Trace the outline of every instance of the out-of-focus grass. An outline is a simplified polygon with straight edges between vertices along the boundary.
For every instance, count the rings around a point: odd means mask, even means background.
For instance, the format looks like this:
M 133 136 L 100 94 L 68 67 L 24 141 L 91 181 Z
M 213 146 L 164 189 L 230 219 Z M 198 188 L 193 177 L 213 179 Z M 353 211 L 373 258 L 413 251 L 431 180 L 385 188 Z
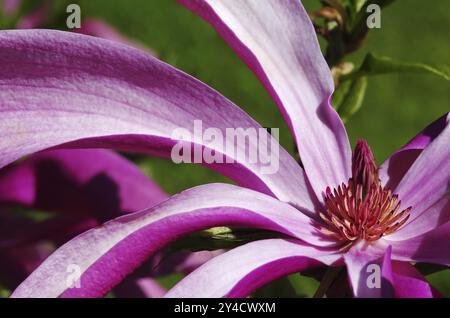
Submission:
M 280 142 L 288 151 L 293 152 L 293 140 L 279 112 L 267 93 L 253 75 L 209 25 L 173 1 L 161 0 L 80 0 L 75 2 L 81 5 L 83 17 L 99 17 L 112 24 L 124 34 L 141 42 L 154 50 L 161 59 L 196 77 L 219 91 L 244 109 L 263 126 L 280 128 Z M 436 77 L 416 75 L 391 75 L 370 78 L 368 93 L 361 111 L 351 118 L 347 125 L 350 138 L 353 143 L 359 138 L 366 138 L 372 147 L 376 157 L 381 162 L 428 124 L 449 110 L 450 89 L 448 83 Z M 435 63 L 447 63 L 450 46 L 448 39 L 450 2 L 438 0 L 427 1 L 415 0 L 397 1 L 382 12 L 382 29 L 371 30 L 366 47 L 350 58 L 358 64 L 369 51 L 407 61 Z M 186 165 L 178 166 L 161 158 L 138 159 L 141 167 L 169 193 L 174 193 L 198 184 L 227 181 L 224 177 L 198 166 Z M 446 271 L 432 276 L 433 284 L 450 296 L 450 272 Z M 296 277 L 294 281 L 298 293 L 310 296 L 316 283 Z M 317 7 L 318 0 L 304 0 L 306 8 Z

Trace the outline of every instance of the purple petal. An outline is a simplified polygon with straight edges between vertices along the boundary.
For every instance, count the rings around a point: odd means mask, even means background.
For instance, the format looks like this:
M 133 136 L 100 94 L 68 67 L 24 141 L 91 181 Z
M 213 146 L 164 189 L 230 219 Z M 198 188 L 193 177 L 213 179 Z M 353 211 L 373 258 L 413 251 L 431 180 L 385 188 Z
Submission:
M 405 240 L 422 235 L 437 228 L 442 225 L 450 221 L 450 197 L 447 195 L 425 211 L 411 222 L 402 227 L 393 233 L 384 237 L 388 240 L 395 241 L 401 240 L 399 241 Z
M 213 259 L 189 275 L 176 285 L 167 293 L 166 297 L 180 298 L 191 297 L 201 298 L 206 297 L 247 297 L 258 288 L 280 277 L 324 264 L 330 265 L 339 259 L 340 255 L 321 250 L 314 247 L 302 244 L 297 241 L 290 241 L 278 239 L 272 239 L 253 242 L 236 248 Z
M 436 292 L 434 289 L 418 271 L 411 265 L 407 263 L 403 262 L 393 262 L 393 284 L 395 291 L 395 296 L 398 298 L 433 298 L 436 296 Z
M 89 297 L 102 296 L 150 256 L 170 242 L 190 233 L 207 228 L 224 225 L 233 226 L 248 226 L 276 231 L 299 238 L 313 244 L 328 245 L 333 242 L 324 242 L 318 236 L 314 221 L 287 204 L 255 191 L 226 184 L 211 184 L 188 190 L 151 209 L 121 217 L 83 234 L 64 245 L 51 256 L 14 292 L 14 297 L 56 297 L 62 295 L 66 297 Z M 81 288 L 70 288 L 66 285 L 67 267 L 74 263 L 82 274 L 80 280 Z
M 379 170 L 379 175 L 383 185 L 388 188 L 395 190 L 398 185 L 408 170 L 425 148 L 437 137 L 442 133 L 447 126 L 450 120 L 450 114 L 448 113 L 437 120 L 428 126 L 403 147 L 397 151 L 387 160 L 382 164 Z
M 152 277 L 164 276 L 176 273 L 188 274 L 196 269 L 214 257 L 223 253 L 222 249 L 215 251 L 185 252 L 179 252 L 168 255 L 163 253 L 159 253 L 143 264 L 140 268 L 136 270 L 116 287 L 112 290 L 117 297 L 131 298 L 159 298 L 165 295 L 167 291 L 158 284 Z
M 223 251 L 219 250 L 217 251 L 203 251 L 191 253 L 187 252 L 179 252 L 167 255 L 164 253 L 158 253 L 142 265 L 129 276 L 124 279 L 120 284 L 113 289 L 114 294 L 118 297 L 131 298 L 158 298 L 163 296 L 167 291 L 156 283 L 152 277 L 164 276 L 176 273 L 188 274 L 216 256 L 222 254 Z
M 391 241 L 387 239 L 384 239 L 385 244 L 390 244 L 393 248 L 393 259 L 410 262 L 418 262 L 438 264 L 450 266 L 450 250 L 448 244 L 450 237 L 450 222 L 448 222 L 434 230 L 413 238 L 401 241 Z
M 409 169 L 395 190 L 399 197 L 402 203 L 402 208 L 412 207 L 408 222 L 412 222 L 424 212 L 444 197 L 446 196 L 450 186 L 450 125 L 447 125 L 443 131 L 424 149 Z
M 355 297 L 369 298 L 386 297 L 393 297 L 394 293 L 392 285 L 391 250 L 389 246 L 385 251 L 381 251 L 376 253 L 374 251 L 364 247 L 364 243 L 361 243 L 351 248 L 348 252 L 344 254 L 344 258 L 347 268 L 349 278 Z
M 97 221 L 91 217 L 95 216 L 100 220 L 107 220 L 126 213 L 137 211 L 153 206 L 165 200 L 168 196 L 155 184 L 140 172 L 135 165 L 111 150 L 54 150 L 37 154 L 15 165 L 9 166 L 0 172 L 0 204 L 16 204 L 41 210 L 73 213 L 73 215 L 58 215 L 48 220 L 39 223 L 7 220 L 0 223 L 0 248 L 15 248 L 19 245 L 29 244 L 41 240 L 50 240 L 62 243 L 85 231 L 98 225 Z M 198 254 L 185 254 L 184 258 L 161 264 L 157 267 L 166 274 L 183 271 L 188 268 L 197 267 L 206 262 L 209 252 Z M 143 296 L 162 296 L 160 287 L 154 287 L 154 293 L 150 293 L 152 285 L 149 278 L 139 277 L 129 281 L 121 290 L 124 296 L 126 291 L 139 292 Z
M 359 290 L 360 294 L 355 296 L 364 297 L 374 297 L 419 298 L 428 298 L 437 296 L 439 294 L 413 266 L 405 262 L 391 261 L 393 247 L 389 246 L 378 251 L 370 248 L 364 251 L 365 255 L 352 255 L 350 260 L 346 259 L 348 266 L 350 263 L 355 273 L 360 266 L 356 265 L 358 263 L 362 264 L 362 268 L 360 276 L 356 275 L 355 281 L 359 278 L 359 284 L 361 288 Z M 367 272 L 367 263 L 372 264 L 379 264 L 381 268 L 381 289 L 369 289 L 367 283 L 368 276 L 374 272 Z M 384 249 L 385 253 L 382 261 L 377 257 Z M 366 264 L 361 260 L 366 258 Z M 382 246 L 375 243 L 375 246 Z
M 178 0 L 185 6 L 209 22 L 248 65 L 266 88 L 280 108 L 295 137 L 305 170 L 315 192 L 320 199 L 327 186 L 334 187 L 348 180 L 351 174 L 351 147 L 343 123 L 337 114 L 330 105 L 329 101 L 334 89 L 331 73 L 324 59 L 312 24 L 300 1 L 259 1 L 255 0 L 229 1 L 194 0 Z
M 0 172 L 0 204 L 17 204 L 31 208 L 48 211 L 69 212 L 78 215 L 83 214 L 97 217 L 101 220 L 109 219 L 126 213 L 138 211 L 156 205 L 169 197 L 153 182 L 140 171 L 135 165 L 119 155 L 109 150 L 84 149 L 72 150 L 54 150 L 37 154 L 15 165 L 8 166 Z
M 0 31 L 0 86 L 0 128 L 4 136 L 0 141 L 0 168 L 23 156 L 48 148 L 58 146 L 77 148 L 119 148 L 123 150 L 138 151 L 163 156 L 170 156 L 172 148 L 179 140 L 173 136 L 176 129 L 183 128 L 193 134 L 195 120 L 202 120 L 203 130 L 217 127 L 225 137 L 226 128 L 250 128 L 262 131 L 258 141 L 253 140 L 246 145 L 239 145 L 238 153 L 247 150 L 260 155 L 259 163 L 252 163 L 237 156 L 234 147 L 227 147 L 224 151 L 223 140 L 216 140 L 204 146 L 234 160 L 234 164 L 213 164 L 209 166 L 243 185 L 276 196 L 280 199 L 312 211 L 313 207 L 302 170 L 291 156 L 283 149 L 272 158 L 257 150 L 267 145 L 263 141 L 278 143 L 272 138 L 253 120 L 240 109 L 215 91 L 195 79 L 136 49 L 109 41 L 77 34 L 47 30 L 21 30 L 17 31 Z M 280 164 L 278 172 L 271 174 L 264 172 L 266 161 Z M 245 140 L 245 131 L 237 131 L 238 136 Z
M 97 220 L 107 220 L 129 212 L 136 211 L 153 206 L 167 199 L 167 195 L 155 184 L 140 172 L 136 166 L 127 160 L 109 150 L 55 150 L 37 154 L 15 165 L 11 165 L 0 172 L 0 204 L 17 204 L 31 208 L 48 211 L 71 213 L 71 215 L 58 215 L 42 222 L 25 222 L 21 220 L 2 220 L 0 232 L 0 247 L 7 253 L 29 246 L 38 241 L 52 241 L 58 246 L 64 242 L 85 231 L 98 225 Z M 30 273 L 30 271 L 12 286 L 17 287 Z M 5 272 L 11 275 L 14 271 L 9 270 Z

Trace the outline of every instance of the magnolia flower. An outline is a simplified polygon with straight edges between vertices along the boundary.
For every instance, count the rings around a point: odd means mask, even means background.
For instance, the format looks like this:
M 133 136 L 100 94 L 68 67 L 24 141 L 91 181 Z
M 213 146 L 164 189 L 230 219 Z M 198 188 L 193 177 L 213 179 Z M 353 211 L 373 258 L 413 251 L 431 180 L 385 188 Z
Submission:
M 53 246 L 59 246 L 73 237 L 110 219 L 155 205 L 167 199 L 168 195 L 146 176 L 132 163 L 111 151 L 92 149 L 88 150 L 54 150 L 34 155 L 19 164 L 2 169 L 0 173 L 0 210 L 0 282 L 13 290 L 54 250 Z M 164 295 L 165 290 L 157 284 L 152 277 L 178 272 L 189 273 L 214 255 L 208 252 L 188 253 L 177 253 L 170 257 L 164 257 L 157 255 L 141 266 L 140 270 L 125 280 L 114 291 L 116 295 L 123 297 L 156 297 Z M 13 211 L 7 211 L 11 204 L 39 210 L 53 212 L 52 217 L 40 222 L 25 221 L 20 218 L 13 218 Z
M 13 293 L 12 297 L 96 297 L 104 295 L 147 259 L 169 243 L 193 232 L 217 226 L 246 226 L 278 232 L 286 237 L 254 241 L 215 257 L 190 274 L 166 294 L 170 297 L 244 297 L 259 287 L 282 276 L 320 266 L 345 266 L 355 296 L 434 296 L 434 290 L 411 264 L 418 262 L 450 265 L 450 250 L 446 243 L 450 235 L 448 194 L 450 166 L 448 114 L 429 126 L 393 155 L 378 170 L 367 142 L 359 141 L 353 153 L 342 121 L 330 105 L 333 83 L 330 71 L 322 56 L 313 26 L 299 1 L 193 1 L 183 0 L 183 4 L 212 24 L 259 78 L 280 108 L 296 140 L 303 168 L 282 148 L 279 152 L 279 171 L 273 174 L 261 174 L 260 163 L 249 163 L 225 150 L 222 155 L 235 159 L 233 164 L 204 164 L 236 181 L 240 186 L 225 184 L 208 184 L 184 191 L 151 208 L 116 218 L 67 242 L 43 262 Z M 0 31 L 0 110 L 0 126 L 4 136 L 0 142 L 0 168 L 24 156 L 50 148 L 115 148 L 169 157 L 171 149 L 178 141 L 170 134 L 177 128 L 192 129 L 193 120 L 201 120 L 203 125 L 225 131 L 227 127 L 260 128 L 258 124 L 234 104 L 201 82 L 136 49 L 96 38 L 54 31 Z M 77 285 L 67 285 L 67 268 L 75 263 L 79 270 Z M 381 284 L 368 284 L 374 266 L 378 266 Z M 200 145 L 205 149 L 219 151 L 224 150 L 214 141 Z M 245 145 L 251 150 L 259 147 L 250 141 Z M 39 191 L 37 183 L 22 185 Z

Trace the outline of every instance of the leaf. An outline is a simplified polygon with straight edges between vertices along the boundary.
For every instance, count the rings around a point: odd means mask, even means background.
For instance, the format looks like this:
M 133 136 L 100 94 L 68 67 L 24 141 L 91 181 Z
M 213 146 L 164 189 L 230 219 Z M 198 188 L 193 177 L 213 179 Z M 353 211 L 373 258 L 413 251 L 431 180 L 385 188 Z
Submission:
M 436 264 L 419 263 L 415 265 L 416 269 L 420 271 L 421 274 L 426 276 L 429 275 L 450 269 L 447 266 Z
M 369 53 L 358 70 L 343 77 L 342 80 L 354 79 L 365 76 L 370 76 L 394 73 L 417 73 L 430 74 L 438 76 L 446 80 L 450 80 L 450 67 L 447 65 L 432 65 L 421 63 L 406 62 L 382 56 L 378 56 L 372 53 Z
M 365 95 L 368 83 L 367 77 L 359 77 L 353 80 L 348 80 L 342 83 L 336 91 L 333 97 L 333 104 L 344 122 L 346 122 L 349 118 L 351 116 L 359 110 L 362 105 Z
M 445 296 L 448 297 L 449 294 L 450 296 L 450 269 L 447 268 L 447 270 L 443 270 L 432 274 L 427 276 L 426 278 L 429 283 L 441 293 Z
M 296 290 L 292 284 L 288 277 L 283 277 L 276 280 L 260 288 L 252 295 L 256 298 L 298 298 Z
M 283 234 L 265 230 L 240 228 L 216 227 L 211 229 L 192 234 L 170 245 L 167 251 L 171 253 L 179 251 L 188 251 L 192 252 L 208 250 L 212 251 L 222 249 L 231 249 L 250 242 L 258 240 L 265 239 L 285 237 Z

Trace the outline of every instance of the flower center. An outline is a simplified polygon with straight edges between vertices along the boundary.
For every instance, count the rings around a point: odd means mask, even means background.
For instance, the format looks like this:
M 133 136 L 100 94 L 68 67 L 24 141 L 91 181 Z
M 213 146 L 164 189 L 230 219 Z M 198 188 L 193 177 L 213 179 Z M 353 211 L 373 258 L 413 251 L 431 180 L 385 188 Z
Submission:
M 367 143 L 363 140 L 359 140 L 353 153 L 352 164 L 352 175 L 347 184 L 342 184 L 332 191 L 328 186 L 325 196 L 325 211 L 318 213 L 326 225 L 322 229 L 323 233 L 333 236 L 343 243 L 345 249 L 358 240 L 374 241 L 397 230 L 408 220 L 411 207 L 403 210 L 400 209 L 401 203 L 397 195 L 393 195 L 391 191 L 382 187 L 378 175 L 378 170 L 372 153 Z

